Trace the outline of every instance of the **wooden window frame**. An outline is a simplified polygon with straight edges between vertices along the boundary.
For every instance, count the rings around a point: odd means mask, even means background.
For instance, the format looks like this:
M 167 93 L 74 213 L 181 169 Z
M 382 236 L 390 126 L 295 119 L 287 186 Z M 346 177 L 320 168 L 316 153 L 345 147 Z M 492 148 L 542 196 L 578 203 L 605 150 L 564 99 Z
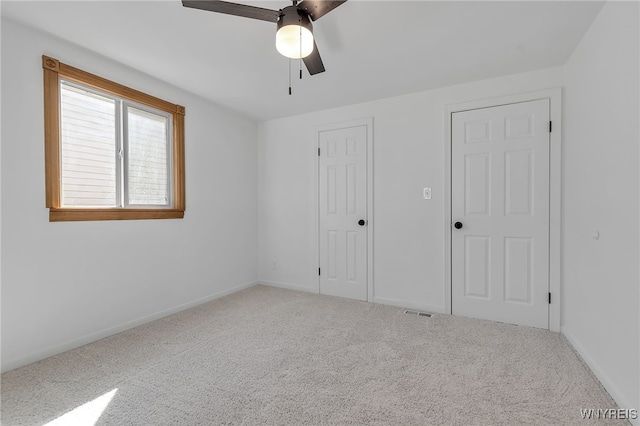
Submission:
M 184 125 L 185 107 L 171 103 L 62 63 L 56 59 L 43 55 L 42 64 L 44 75 L 44 102 L 46 206 L 49 210 L 49 221 L 88 221 L 111 220 L 156 219 L 178 219 L 184 217 L 185 207 Z M 61 144 L 60 121 L 60 79 L 71 81 L 121 97 L 171 114 L 173 119 L 173 204 L 172 208 L 84 208 L 62 207 L 61 202 Z

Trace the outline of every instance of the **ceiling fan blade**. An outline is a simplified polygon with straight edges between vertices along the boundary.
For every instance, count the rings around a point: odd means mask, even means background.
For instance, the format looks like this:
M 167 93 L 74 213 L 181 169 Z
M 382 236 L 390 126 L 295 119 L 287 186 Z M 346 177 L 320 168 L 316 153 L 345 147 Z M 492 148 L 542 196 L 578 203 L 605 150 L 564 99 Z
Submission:
M 280 11 L 257 7 L 218 0 L 181 0 L 184 7 L 192 8 L 238 16 L 272 22 L 278 22 Z
M 347 1 L 347 0 L 304 0 L 297 5 L 298 9 L 306 11 L 309 15 L 313 22 L 334 9 Z
M 325 69 L 321 58 L 316 44 L 314 39 L 314 47 L 312 53 L 303 59 L 305 65 L 310 75 L 314 75 L 325 71 Z

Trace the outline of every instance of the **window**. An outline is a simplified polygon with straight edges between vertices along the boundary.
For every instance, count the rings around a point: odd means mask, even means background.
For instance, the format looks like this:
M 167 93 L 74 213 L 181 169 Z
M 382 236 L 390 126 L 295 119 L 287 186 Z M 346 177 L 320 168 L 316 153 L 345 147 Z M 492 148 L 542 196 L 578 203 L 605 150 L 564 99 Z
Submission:
M 164 101 L 61 63 L 55 59 L 43 56 L 45 107 L 45 145 L 46 203 L 51 221 L 183 218 L 185 209 L 184 180 L 184 107 Z

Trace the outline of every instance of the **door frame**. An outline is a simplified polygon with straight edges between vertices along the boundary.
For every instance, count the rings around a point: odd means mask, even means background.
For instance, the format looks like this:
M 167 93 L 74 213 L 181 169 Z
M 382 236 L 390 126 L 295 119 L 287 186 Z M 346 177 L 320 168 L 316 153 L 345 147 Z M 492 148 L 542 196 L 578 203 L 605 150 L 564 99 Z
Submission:
M 448 314 L 452 314 L 452 254 L 451 250 L 452 208 L 452 188 L 451 183 L 452 161 L 452 113 L 545 99 L 549 100 L 549 112 L 552 123 L 552 130 L 550 134 L 549 169 L 549 274 L 549 291 L 551 295 L 551 303 L 549 307 L 549 330 L 560 333 L 561 297 L 561 200 L 562 193 L 561 189 L 562 117 L 562 88 L 557 88 L 548 89 L 499 97 L 445 105 L 444 172 L 444 238 L 445 310 Z
M 316 216 L 315 221 L 315 269 L 319 268 L 320 262 L 320 250 L 319 246 L 320 242 L 320 200 L 319 157 L 317 153 L 320 146 L 320 141 L 319 137 L 321 132 L 361 126 L 365 126 L 367 135 L 366 137 L 367 155 L 366 159 L 367 173 L 367 254 L 367 301 L 372 302 L 374 297 L 373 254 L 374 217 L 373 208 L 373 117 L 367 117 L 359 119 L 332 123 L 316 126 L 314 132 L 314 136 L 315 144 L 312 145 L 314 159 L 313 163 L 314 165 L 313 170 L 315 182 L 315 207 L 314 211 Z M 320 294 L 320 277 L 318 274 L 317 279 L 317 293 Z

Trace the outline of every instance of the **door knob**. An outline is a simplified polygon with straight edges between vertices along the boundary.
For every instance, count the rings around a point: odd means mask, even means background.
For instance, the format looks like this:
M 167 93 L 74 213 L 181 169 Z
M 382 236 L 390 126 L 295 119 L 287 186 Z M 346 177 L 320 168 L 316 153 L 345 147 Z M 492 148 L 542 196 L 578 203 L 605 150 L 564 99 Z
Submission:
M 366 223 L 367 222 L 363 219 L 360 219 L 358 222 L 358 223 L 360 226 L 364 226 Z
M 462 223 L 458 221 L 459 222 L 455 222 L 454 226 L 456 229 L 460 229 L 464 226 L 463 225 Z

